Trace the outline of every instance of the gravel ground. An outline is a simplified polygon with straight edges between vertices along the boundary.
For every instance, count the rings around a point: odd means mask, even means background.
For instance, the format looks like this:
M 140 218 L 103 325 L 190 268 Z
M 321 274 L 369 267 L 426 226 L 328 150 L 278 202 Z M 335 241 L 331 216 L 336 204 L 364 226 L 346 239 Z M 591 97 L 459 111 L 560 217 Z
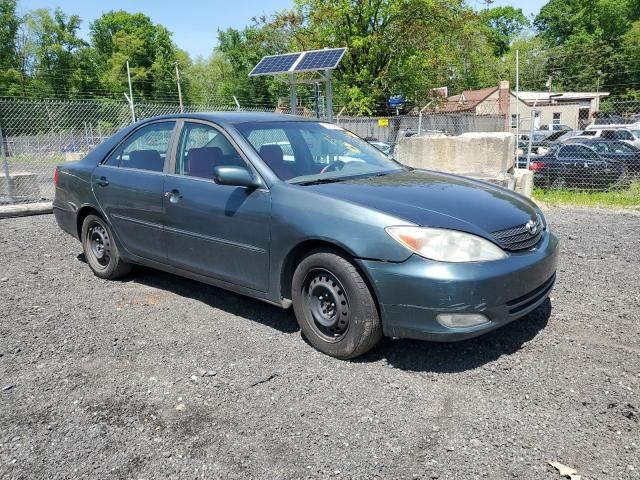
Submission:
M 122 282 L 107 282 L 94 277 L 82 260 L 80 244 L 59 230 L 51 215 L 0 221 L 0 478 L 342 478 L 561 479 L 548 460 L 574 467 L 586 479 L 640 479 L 640 258 L 640 215 L 583 209 L 552 209 L 546 215 L 561 239 L 563 251 L 558 280 L 551 302 L 529 316 L 487 336 L 453 345 L 390 339 L 362 359 L 346 363 L 321 355 L 303 341 L 292 313 L 201 284 L 142 268 Z

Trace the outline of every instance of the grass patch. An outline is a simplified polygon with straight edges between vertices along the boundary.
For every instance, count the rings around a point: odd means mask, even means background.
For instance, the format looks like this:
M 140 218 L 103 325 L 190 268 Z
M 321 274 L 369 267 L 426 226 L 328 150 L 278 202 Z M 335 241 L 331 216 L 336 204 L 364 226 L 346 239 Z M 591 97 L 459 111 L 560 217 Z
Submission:
M 640 181 L 633 181 L 629 187 L 630 188 L 607 191 L 584 191 L 567 189 L 559 190 L 548 190 L 539 188 L 535 188 L 533 194 L 534 199 L 551 206 L 556 205 L 565 205 L 595 207 L 616 208 L 627 208 L 636 210 L 640 210 Z

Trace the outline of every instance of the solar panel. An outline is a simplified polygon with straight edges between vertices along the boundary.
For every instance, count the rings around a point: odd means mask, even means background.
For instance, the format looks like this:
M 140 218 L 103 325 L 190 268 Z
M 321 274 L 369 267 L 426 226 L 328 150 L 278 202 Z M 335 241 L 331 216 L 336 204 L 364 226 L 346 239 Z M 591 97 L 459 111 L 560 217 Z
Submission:
M 267 56 L 263 57 L 250 73 L 249 76 L 268 75 L 272 75 L 280 73 L 287 73 L 302 54 L 300 52 L 288 54 Z
M 335 69 L 341 60 L 347 48 L 333 48 L 328 49 L 267 56 L 263 57 L 250 73 L 250 77 L 262 75 L 272 75 L 297 72 L 305 72 L 331 69 Z
M 335 69 L 341 60 L 347 48 L 335 48 L 333 49 L 328 49 L 304 52 L 302 57 L 293 68 L 293 71 L 297 72 L 323 70 L 330 69 Z

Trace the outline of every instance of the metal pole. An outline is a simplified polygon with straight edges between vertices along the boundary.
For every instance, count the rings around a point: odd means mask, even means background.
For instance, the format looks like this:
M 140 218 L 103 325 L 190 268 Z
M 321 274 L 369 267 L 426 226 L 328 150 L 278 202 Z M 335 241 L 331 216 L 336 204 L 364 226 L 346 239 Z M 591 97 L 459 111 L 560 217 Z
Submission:
M 236 96 L 234 94 L 233 98 L 236 105 L 236 110 L 239 111 L 241 110 L 241 106 Z
M 316 118 L 320 118 L 320 85 L 317 81 L 314 85 L 315 101 L 315 108 Z
M 535 118 L 537 102 L 537 98 L 534 102 L 533 107 L 531 111 L 531 122 L 529 136 L 528 146 L 527 159 L 526 168 L 529 169 L 531 159 L 532 141 L 534 132 L 535 124 Z
M 325 84 L 326 106 L 326 117 L 329 122 L 333 122 L 333 101 L 332 78 L 331 80 L 332 70 L 325 70 Z
M 135 114 L 135 110 L 132 91 L 132 86 L 130 72 L 129 62 L 127 59 L 126 64 L 128 81 L 129 91 L 129 97 L 126 99 L 129 101 L 130 109 L 131 109 L 132 123 L 136 122 Z
M 9 199 L 10 203 L 14 203 L 13 190 L 11 181 L 7 156 L 5 156 L 4 138 L 2 133 L 2 129 L 0 127 L 0 157 L 2 157 L 3 162 L 3 171 L 5 176 L 7 188 L 7 192 Z
M 183 102 L 181 88 L 180 76 L 179 71 L 178 64 L 176 61 L 175 66 L 176 77 L 177 83 L 178 95 L 179 99 L 180 113 L 184 113 Z
M 600 79 L 602 75 L 602 71 L 598 69 L 597 74 L 597 78 L 596 97 L 596 111 L 599 111 L 600 105 L 600 98 L 599 93 L 600 83 Z
M 519 51 L 517 48 L 516 53 L 516 140 L 515 145 L 516 151 L 518 148 L 519 137 L 520 127 L 520 120 L 519 105 L 520 101 L 519 96 Z
M 289 74 L 290 84 L 290 109 L 292 115 L 297 115 L 297 98 L 296 89 L 295 74 Z

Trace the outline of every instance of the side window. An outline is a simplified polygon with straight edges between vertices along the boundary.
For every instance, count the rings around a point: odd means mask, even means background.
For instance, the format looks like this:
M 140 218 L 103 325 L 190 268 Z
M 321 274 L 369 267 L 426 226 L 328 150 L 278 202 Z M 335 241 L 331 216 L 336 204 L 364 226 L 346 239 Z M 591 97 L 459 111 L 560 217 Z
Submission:
M 633 135 L 629 132 L 624 130 L 619 130 L 615 132 L 615 138 L 619 140 L 629 140 L 633 141 L 634 139 Z
M 190 176 L 209 179 L 213 179 L 214 168 L 218 166 L 246 166 L 246 164 L 236 149 L 225 136 L 216 128 L 209 125 L 193 122 L 185 122 L 180 135 L 176 160 L 175 173 Z
M 593 144 L 594 149 L 599 153 L 608 153 L 609 151 L 609 146 L 608 142 L 600 142 Z
M 578 156 L 578 147 L 574 145 L 570 145 L 561 148 L 558 153 L 558 157 L 561 158 L 574 158 Z
M 578 153 L 579 158 L 584 159 L 594 159 L 594 160 L 599 158 L 597 153 L 593 150 L 590 148 L 583 146 L 581 147 L 577 147 L 579 148 Z
M 618 142 L 615 142 L 610 145 L 612 151 L 619 154 L 630 154 L 634 153 L 634 150 L 626 144 Z
M 612 140 L 617 138 L 616 136 L 616 132 L 612 130 L 603 130 L 601 134 L 601 138 L 609 140 Z
M 110 155 L 105 164 L 112 166 L 117 166 L 123 168 L 131 168 L 159 172 L 163 171 L 172 134 L 175 126 L 175 122 L 159 122 L 150 124 L 139 129 L 132 134 Z

